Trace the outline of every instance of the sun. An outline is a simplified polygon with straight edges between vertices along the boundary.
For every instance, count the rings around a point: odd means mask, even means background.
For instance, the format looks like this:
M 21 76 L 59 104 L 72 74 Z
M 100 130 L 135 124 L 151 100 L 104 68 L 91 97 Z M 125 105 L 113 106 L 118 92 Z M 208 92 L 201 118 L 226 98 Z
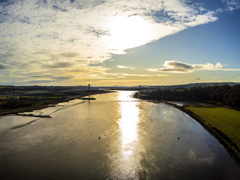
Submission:
M 119 17 L 114 17 L 110 23 L 109 25 L 110 31 L 110 36 L 111 48 L 116 49 L 122 50 L 140 46 L 145 44 L 147 43 L 153 38 L 151 33 L 150 24 L 148 21 L 139 16 L 129 16 L 131 17 L 126 16 L 123 16 Z

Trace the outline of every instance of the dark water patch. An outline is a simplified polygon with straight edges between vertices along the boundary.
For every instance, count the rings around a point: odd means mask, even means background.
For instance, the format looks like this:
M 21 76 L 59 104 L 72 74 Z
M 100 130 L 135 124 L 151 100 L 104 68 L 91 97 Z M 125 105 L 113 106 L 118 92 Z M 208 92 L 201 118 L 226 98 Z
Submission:
M 9 129 L 16 129 L 30 125 L 30 124 L 35 122 L 40 119 L 36 119 L 36 120 L 31 121 L 27 123 L 16 126 L 15 126 Z

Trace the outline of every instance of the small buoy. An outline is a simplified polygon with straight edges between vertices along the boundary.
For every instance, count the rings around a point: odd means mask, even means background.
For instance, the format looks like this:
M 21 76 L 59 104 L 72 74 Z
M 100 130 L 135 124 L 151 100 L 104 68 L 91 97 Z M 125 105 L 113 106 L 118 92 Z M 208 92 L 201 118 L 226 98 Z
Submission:
M 100 140 L 100 137 L 99 138 Z
M 179 141 L 179 136 L 178 139 Z

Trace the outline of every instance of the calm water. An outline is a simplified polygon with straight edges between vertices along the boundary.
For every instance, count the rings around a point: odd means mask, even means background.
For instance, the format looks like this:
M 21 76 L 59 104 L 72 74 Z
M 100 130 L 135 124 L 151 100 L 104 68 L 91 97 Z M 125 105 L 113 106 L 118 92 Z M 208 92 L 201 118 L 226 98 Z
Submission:
M 240 179 L 240 169 L 223 147 L 206 131 L 196 122 L 187 115 L 177 109 L 165 104 L 159 104 L 143 101 L 137 101 L 129 96 L 134 92 L 122 91 L 124 92 L 96 95 L 97 100 L 83 103 L 78 100 L 68 103 L 64 103 L 57 106 L 41 110 L 40 114 L 51 114 L 52 118 L 48 119 L 39 119 L 28 125 L 13 129 L 9 129 L 11 125 L 5 126 L 0 134 L 0 171 L 1 177 L 24 179 L 128 179 Z M 10 118 L 15 120 L 19 118 L 14 116 L 10 117 L 7 116 L 0 119 L 1 124 Z

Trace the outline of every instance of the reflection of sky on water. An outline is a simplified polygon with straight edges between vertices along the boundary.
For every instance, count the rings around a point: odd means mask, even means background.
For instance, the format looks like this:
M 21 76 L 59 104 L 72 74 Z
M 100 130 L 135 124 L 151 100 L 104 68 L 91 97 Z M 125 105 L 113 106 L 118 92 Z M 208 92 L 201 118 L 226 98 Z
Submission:
M 202 157 L 200 153 L 199 155 L 198 151 L 197 153 L 192 147 L 189 151 L 189 160 L 195 163 L 204 164 L 213 164 L 215 159 L 215 156 L 213 152 L 210 152 L 210 154 L 208 156 Z
M 174 104 L 178 106 L 182 106 L 186 103 L 182 102 L 179 102 L 171 101 L 167 101 L 170 103 Z

